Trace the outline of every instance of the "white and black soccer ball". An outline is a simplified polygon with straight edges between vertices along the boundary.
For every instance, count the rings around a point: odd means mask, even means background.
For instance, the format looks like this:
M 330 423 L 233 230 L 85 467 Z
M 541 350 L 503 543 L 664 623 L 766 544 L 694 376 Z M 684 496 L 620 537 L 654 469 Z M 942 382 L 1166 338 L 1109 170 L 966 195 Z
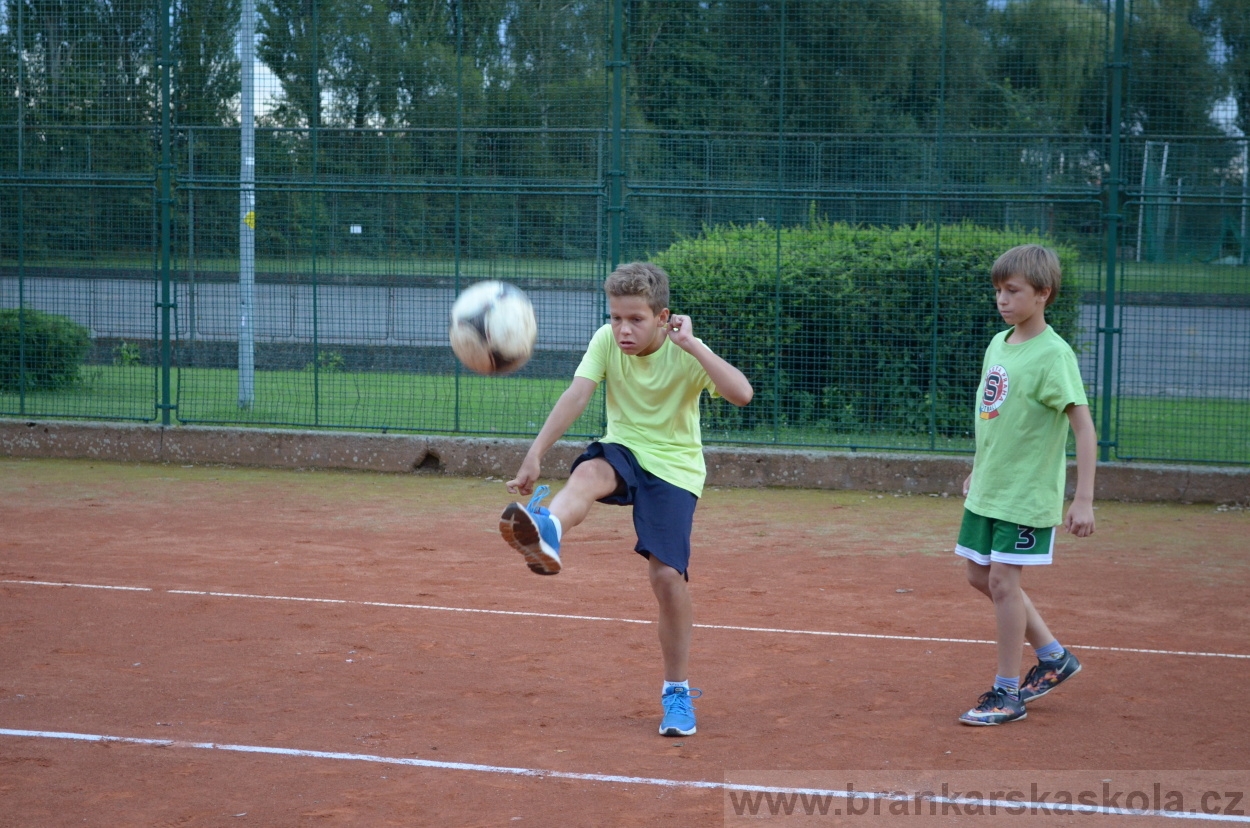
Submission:
M 503 375 L 518 370 L 530 359 L 536 339 L 537 326 L 533 308 L 526 294 L 514 285 L 499 281 L 483 281 L 470 286 L 462 292 L 453 305 L 449 335 L 451 347 L 459 360 L 469 369 L 482 375 Z

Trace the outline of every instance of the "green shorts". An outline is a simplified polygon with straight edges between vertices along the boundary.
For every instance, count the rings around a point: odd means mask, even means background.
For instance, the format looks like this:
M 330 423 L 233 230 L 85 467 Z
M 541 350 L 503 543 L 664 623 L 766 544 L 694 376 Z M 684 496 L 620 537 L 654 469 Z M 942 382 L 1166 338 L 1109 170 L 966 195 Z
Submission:
M 992 562 L 997 562 L 1018 565 L 1040 565 L 1052 563 L 1055 527 L 1039 528 L 1020 525 L 1007 521 L 985 517 L 965 509 L 955 552 L 979 565 L 988 566 Z

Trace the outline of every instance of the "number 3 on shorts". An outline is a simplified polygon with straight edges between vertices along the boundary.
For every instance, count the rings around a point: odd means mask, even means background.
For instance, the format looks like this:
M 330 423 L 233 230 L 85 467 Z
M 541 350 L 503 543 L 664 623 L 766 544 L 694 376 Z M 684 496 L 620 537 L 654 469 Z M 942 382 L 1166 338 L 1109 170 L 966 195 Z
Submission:
M 1018 538 L 1014 546 L 1015 550 L 1032 550 L 1036 545 L 1037 541 L 1034 528 L 1020 525 L 1018 528 Z

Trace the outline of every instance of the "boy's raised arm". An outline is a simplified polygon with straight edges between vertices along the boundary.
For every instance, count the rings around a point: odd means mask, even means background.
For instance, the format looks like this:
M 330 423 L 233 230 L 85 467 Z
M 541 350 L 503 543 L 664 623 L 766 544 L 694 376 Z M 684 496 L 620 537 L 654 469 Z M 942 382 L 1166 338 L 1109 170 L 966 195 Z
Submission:
M 753 387 L 742 372 L 695 338 L 691 318 L 683 315 L 672 315 L 668 321 L 668 335 L 672 341 L 697 359 L 713 382 L 719 395 L 731 403 L 739 407 L 747 405 L 753 397 Z

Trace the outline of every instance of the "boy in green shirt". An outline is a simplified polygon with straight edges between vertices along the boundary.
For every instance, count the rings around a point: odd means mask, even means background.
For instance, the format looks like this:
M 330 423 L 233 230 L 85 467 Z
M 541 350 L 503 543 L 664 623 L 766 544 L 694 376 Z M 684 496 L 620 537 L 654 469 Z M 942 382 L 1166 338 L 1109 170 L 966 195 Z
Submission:
M 959 721 L 969 725 L 997 725 L 1026 717 L 1025 704 L 1044 695 L 1080 670 L 1080 662 L 1055 639 L 1020 584 L 1024 566 L 1051 564 L 1056 525 L 1081 538 L 1094 533 L 1093 497 L 1097 439 L 1074 352 L 1045 321 L 1044 311 L 1060 290 L 1061 272 L 1057 255 L 1040 245 L 1023 245 L 1005 252 L 994 264 L 991 275 L 1001 316 L 1012 327 L 994 337 L 984 356 L 973 471 L 964 483 L 965 511 L 955 552 L 968 559 L 967 576 L 972 586 L 993 600 L 997 625 L 998 670 L 993 686 Z M 1069 424 L 1076 438 L 1077 480 L 1074 498 L 1065 519 L 1062 513 L 1066 467 L 1065 448 Z M 1024 641 L 1031 643 L 1040 662 L 1019 682 Z
M 509 492 L 529 495 L 540 476 L 541 458 L 582 414 L 600 382 L 606 382 L 607 432 L 574 461 L 568 482 L 552 501 L 550 509 L 539 506 L 549 487 L 540 486 L 527 506 L 512 502 L 500 517 L 502 538 L 523 555 L 532 572 L 553 575 L 561 571 L 560 543 L 563 533 L 584 521 L 593 502 L 632 506 L 637 542 L 634 550 L 648 560 L 650 584 L 659 606 L 658 630 L 664 665 L 662 736 L 688 736 L 697 732 L 692 700 L 701 694 L 689 687 L 687 671 L 692 627 L 692 605 L 687 585 L 693 513 L 706 476 L 699 424 L 699 397 L 704 390 L 742 407 L 750 402 L 754 391 L 745 376 L 694 336 L 691 317 L 670 314 L 668 275 L 656 265 L 638 262 L 619 266 L 605 281 L 611 323 L 596 331 L 568 389 L 561 395 L 528 452 L 515 478 L 506 484 Z

